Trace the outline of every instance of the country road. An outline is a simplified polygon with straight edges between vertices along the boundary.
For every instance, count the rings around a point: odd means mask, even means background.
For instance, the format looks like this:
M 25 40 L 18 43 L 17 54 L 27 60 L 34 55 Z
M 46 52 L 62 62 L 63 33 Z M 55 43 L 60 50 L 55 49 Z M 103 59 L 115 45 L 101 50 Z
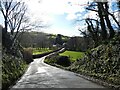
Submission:
M 90 81 L 84 79 L 78 76 L 74 73 L 69 71 L 63 70 L 49 65 L 43 62 L 45 58 L 46 57 L 41 57 L 43 58 L 34 59 L 34 60 L 29 66 L 29 67 L 26 72 L 22 77 L 16 84 L 16 85 L 13 86 L 12 89 L 15 88 L 103 88 L 105 87 L 96 84 Z

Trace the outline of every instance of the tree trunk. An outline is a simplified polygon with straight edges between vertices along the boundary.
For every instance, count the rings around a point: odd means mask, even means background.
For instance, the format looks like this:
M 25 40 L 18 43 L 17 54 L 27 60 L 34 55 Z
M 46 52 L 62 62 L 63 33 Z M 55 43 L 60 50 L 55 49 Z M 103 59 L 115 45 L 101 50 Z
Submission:
M 8 21 L 7 23 L 7 17 L 5 17 L 5 22 L 4 20 L 5 27 L 4 31 L 5 30 L 4 32 L 7 33 L 7 25 Z
M 98 12 L 100 19 L 100 23 L 102 31 L 101 33 L 102 39 L 103 40 L 107 39 L 107 33 L 104 20 L 103 15 L 103 11 L 102 10 L 104 9 L 103 4 L 102 2 L 97 2 L 98 4 Z
M 105 9 L 104 10 L 105 14 L 105 18 L 107 26 L 109 29 L 109 39 L 113 38 L 115 34 L 115 33 L 112 26 L 111 27 L 111 23 L 109 19 L 108 15 L 107 11 L 108 13 L 108 6 L 106 1 L 105 3 Z

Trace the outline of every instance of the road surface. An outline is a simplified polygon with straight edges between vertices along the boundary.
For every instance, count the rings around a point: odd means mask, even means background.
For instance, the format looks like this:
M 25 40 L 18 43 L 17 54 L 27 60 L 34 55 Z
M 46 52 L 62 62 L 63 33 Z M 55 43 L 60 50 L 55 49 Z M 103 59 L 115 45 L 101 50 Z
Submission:
M 82 78 L 76 75 L 75 73 L 68 71 L 57 68 L 44 63 L 43 60 L 44 62 L 45 57 L 41 57 L 43 58 L 34 59 L 34 60 L 29 66 L 29 67 L 26 72 L 22 77 L 12 88 L 103 88 L 105 87 L 96 84 L 92 82 Z

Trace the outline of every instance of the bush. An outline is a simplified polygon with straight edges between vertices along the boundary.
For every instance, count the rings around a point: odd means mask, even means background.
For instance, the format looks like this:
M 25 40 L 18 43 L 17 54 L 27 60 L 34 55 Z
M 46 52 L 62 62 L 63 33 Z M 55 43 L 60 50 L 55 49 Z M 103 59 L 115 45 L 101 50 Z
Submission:
M 26 62 L 28 64 L 32 62 L 33 61 L 32 50 L 31 48 L 27 48 L 29 49 L 24 49 L 23 52 L 23 58 Z
M 69 58 L 66 56 L 60 56 L 57 58 L 57 62 L 56 63 L 65 67 L 70 66 L 71 63 Z
M 16 83 L 14 82 L 18 80 L 17 79 L 21 77 L 25 71 L 25 70 L 27 66 L 26 62 L 20 58 L 15 57 L 11 55 L 5 54 L 3 52 L 2 65 L 2 90 L 6 90 L 12 85 Z
M 57 62 L 56 57 L 57 56 L 50 56 L 46 58 L 44 62 L 47 63 L 51 65 L 53 65 Z
M 65 56 L 54 55 L 54 56 L 47 57 L 45 60 L 46 63 L 53 65 L 57 64 L 62 66 L 67 67 L 71 65 L 71 63 L 69 57 Z

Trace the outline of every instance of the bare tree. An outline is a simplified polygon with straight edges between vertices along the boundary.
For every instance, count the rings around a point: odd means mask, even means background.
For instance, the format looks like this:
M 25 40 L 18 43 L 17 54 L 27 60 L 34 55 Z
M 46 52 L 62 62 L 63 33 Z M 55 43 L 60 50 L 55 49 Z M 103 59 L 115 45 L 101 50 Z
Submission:
M 117 24 L 114 25 L 118 27 L 118 30 L 120 30 L 120 25 L 119 21 L 116 17 L 114 13 L 118 12 L 120 9 L 119 6 L 119 1 L 116 2 L 117 5 L 118 3 L 118 10 L 117 12 L 117 8 L 115 11 L 111 11 L 107 10 L 109 9 L 109 4 L 107 0 L 105 1 L 107 2 L 100 1 L 102 2 L 93 2 L 89 3 L 89 5 L 85 8 L 90 11 L 97 12 L 97 14 L 96 14 L 98 18 L 94 19 L 90 17 L 80 20 L 76 20 L 79 22 L 80 21 L 86 20 L 85 21 L 87 25 L 87 29 L 84 30 L 84 31 L 79 28 L 78 30 L 85 36 L 83 37 L 90 38 L 92 39 L 94 43 L 93 43 L 95 47 L 99 45 L 99 43 L 105 40 L 113 38 L 115 34 L 115 29 L 114 31 L 113 25 L 111 19 Z
M 93 40 L 94 44 L 93 46 L 96 46 L 94 47 L 98 46 L 99 42 L 98 44 L 98 39 L 100 42 L 100 36 L 99 23 L 101 23 L 97 20 L 88 18 L 85 20 L 88 26 L 87 25 L 88 35 L 87 33 L 85 34 L 89 36 L 87 37 L 89 37 Z M 93 24 L 93 20 L 94 21 L 96 25 Z
M 99 17 L 100 19 L 100 23 L 102 31 L 101 33 L 103 40 L 107 39 L 109 36 L 109 38 L 113 38 L 115 34 L 115 32 L 110 21 L 109 15 L 110 16 L 111 16 L 116 23 L 119 29 L 120 27 L 120 25 L 118 20 L 116 19 L 114 14 L 111 13 L 113 12 L 109 12 L 108 9 L 109 8 L 108 1 L 106 0 L 106 2 L 93 2 L 89 7 L 85 8 L 92 11 L 98 12 Z M 108 26 L 109 32 L 109 34 L 108 34 L 106 29 Z M 96 5 L 97 9 L 93 8 L 90 7 L 95 7 Z M 97 4 L 92 4 L 95 3 Z
M 5 28 L 4 31 L 6 35 L 10 29 L 10 35 L 12 43 L 12 46 L 13 48 L 16 43 L 18 38 L 23 32 L 33 29 L 38 28 L 42 28 L 47 27 L 47 25 L 43 25 L 42 22 L 43 21 L 38 21 L 38 20 L 32 23 L 29 21 L 29 17 L 27 16 L 26 15 L 27 7 L 25 3 L 25 2 L 20 1 L 16 0 L 17 1 L 13 0 L 1 0 L 0 3 L 0 11 L 2 12 L 4 19 L 4 24 Z M 40 24 L 37 24 L 38 23 Z
M 12 36 L 12 40 L 11 38 L 13 45 L 14 43 L 16 38 L 18 34 L 18 32 L 19 32 L 24 29 L 28 27 L 26 26 L 23 27 L 22 23 L 24 22 L 24 24 L 27 20 L 28 19 L 24 19 L 25 13 L 27 9 L 25 3 L 24 2 L 9 0 L 1 0 L 0 3 L 0 9 L 3 15 L 5 22 L 4 20 L 4 24 L 5 28 L 4 31 L 7 35 L 9 29 L 11 33 L 10 36 Z

